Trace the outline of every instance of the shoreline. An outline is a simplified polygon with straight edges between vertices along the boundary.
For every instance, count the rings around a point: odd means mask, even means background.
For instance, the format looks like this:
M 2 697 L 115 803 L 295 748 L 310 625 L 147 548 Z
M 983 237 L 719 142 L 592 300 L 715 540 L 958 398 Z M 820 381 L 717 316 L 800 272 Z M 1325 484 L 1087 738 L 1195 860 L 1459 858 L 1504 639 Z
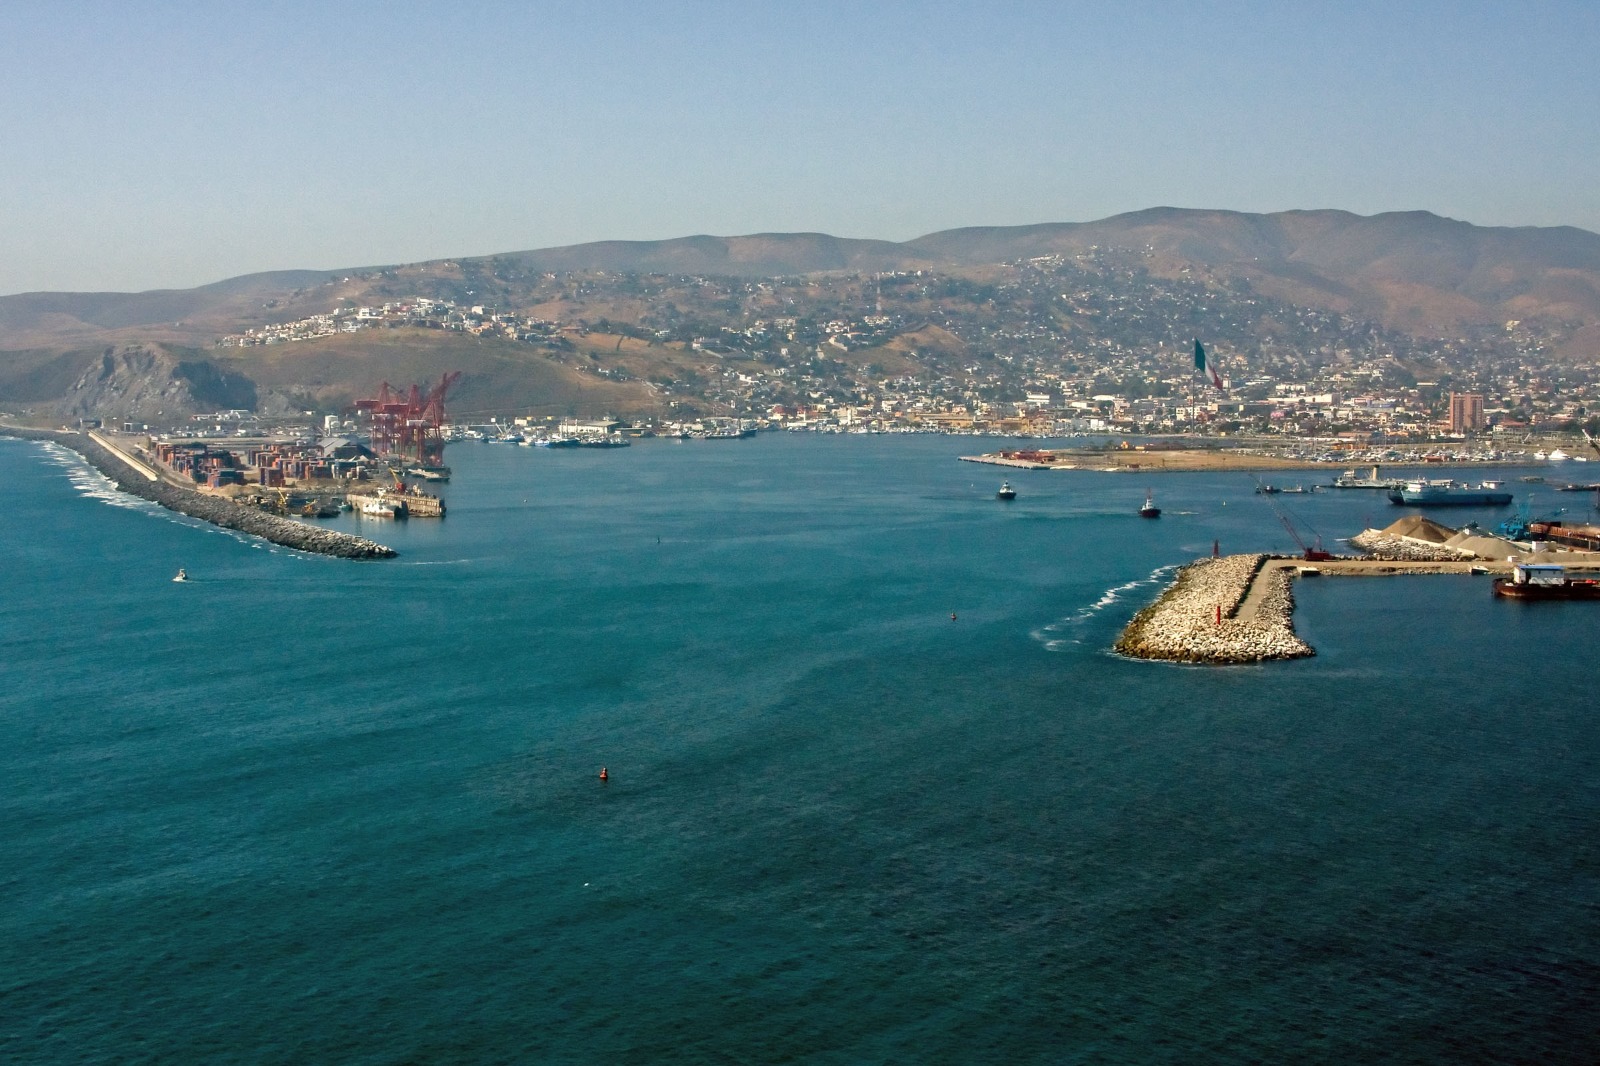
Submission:
M 368 539 L 341 532 L 321 529 L 242 506 L 225 499 L 174 486 L 156 478 L 140 464 L 111 449 L 89 435 L 55 430 L 42 430 L 0 425 L 0 437 L 57 444 L 78 453 L 121 491 L 201 521 L 254 536 L 291 549 L 336 558 L 359 560 L 394 558 L 398 553 L 393 549 Z

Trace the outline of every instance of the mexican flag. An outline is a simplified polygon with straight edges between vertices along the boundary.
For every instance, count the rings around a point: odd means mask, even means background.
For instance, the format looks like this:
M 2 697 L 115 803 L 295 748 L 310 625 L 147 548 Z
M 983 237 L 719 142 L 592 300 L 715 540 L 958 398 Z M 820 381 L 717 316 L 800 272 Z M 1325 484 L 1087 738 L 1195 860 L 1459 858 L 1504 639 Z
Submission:
M 1194 361 L 1196 369 L 1204 373 L 1208 372 L 1215 387 L 1219 389 L 1223 389 L 1223 384 L 1217 372 L 1214 362 L 1209 360 L 1205 351 L 1198 338 L 1194 342 Z

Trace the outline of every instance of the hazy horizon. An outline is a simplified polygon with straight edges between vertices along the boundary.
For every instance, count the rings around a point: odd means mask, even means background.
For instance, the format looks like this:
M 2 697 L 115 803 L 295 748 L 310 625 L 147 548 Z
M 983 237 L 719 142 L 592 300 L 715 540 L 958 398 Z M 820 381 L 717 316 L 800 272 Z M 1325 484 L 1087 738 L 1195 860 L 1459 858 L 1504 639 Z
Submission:
M 1569 1 L 1506 9 L 1484 4 L 1349 5 L 1324 13 L 1253 3 L 1127 10 L 1100 2 L 976 11 L 956 4 L 813 5 L 809 8 L 695 3 L 666 12 L 603 4 L 576 11 L 544 5 L 241 6 L 68 4 L 17 14 L 0 49 L 8 155 L 0 214 L 0 292 L 182 288 L 258 271 L 377 265 L 613 240 L 803 231 L 898 241 L 961 226 L 1087 221 L 1162 205 L 1257 212 L 1328 208 L 1360 214 L 1419 209 L 1481 225 L 1600 227 L 1591 176 L 1600 170 L 1600 79 L 1587 58 L 1600 38 L 1600 9 Z

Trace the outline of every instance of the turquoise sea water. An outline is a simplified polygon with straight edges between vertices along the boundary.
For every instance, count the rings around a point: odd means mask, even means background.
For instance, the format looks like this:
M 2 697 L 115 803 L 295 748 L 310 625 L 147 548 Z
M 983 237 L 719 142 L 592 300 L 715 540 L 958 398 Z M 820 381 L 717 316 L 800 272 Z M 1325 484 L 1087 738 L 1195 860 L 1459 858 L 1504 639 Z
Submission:
M 455 445 L 447 521 L 363 527 L 403 553 L 393 562 L 345 563 L 274 549 L 115 495 L 68 453 L 0 440 L 0 549 L 9 563 L 0 626 L 0 1061 L 21 1063 L 894 1062 L 1592 1061 L 1600 1028 L 1600 716 L 1591 679 L 1600 615 L 1584 604 L 1502 605 L 1471 577 L 1301 581 L 1296 625 L 1321 654 L 1300 662 L 1221 670 L 1123 662 L 1105 649 L 1175 566 L 1207 552 L 1293 547 L 1246 476 L 1007 472 L 954 461 L 974 443 L 954 438 L 770 437 L 740 442 L 646 442 L 617 453 Z M 1375 494 L 1345 491 L 1285 501 L 1329 540 L 1402 514 Z M 1148 486 L 1167 513 L 1156 523 L 1133 516 Z M 992 497 L 1006 472 L 1022 496 L 1007 506 Z

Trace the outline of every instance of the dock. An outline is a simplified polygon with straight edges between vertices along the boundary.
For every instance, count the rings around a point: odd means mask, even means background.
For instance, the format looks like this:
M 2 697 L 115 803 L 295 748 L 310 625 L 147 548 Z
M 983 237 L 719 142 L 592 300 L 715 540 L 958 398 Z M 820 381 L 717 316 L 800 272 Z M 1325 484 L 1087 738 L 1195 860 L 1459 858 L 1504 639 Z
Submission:
M 1316 651 L 1294 632 L 1292 580 L 1312 575 L 1366 577 L 1445 574 L 1458 575 L 1510 574 L 1511 560 L 1333 558 L 1310 563 L 1301 558 L 1254 554 L 1201 559 L 1184 567 L 1157 600 L 1134 616 L 1115 643 L 1114 651 L 1132 658 L 1207 665 L 1235 665 L 1313 656 Z M 1600 571 L 1600 553 L 1559 553 L 1523 557 L 1559 561 L 1570 570 Z
M 1032 470 L 1077 469 L 1076 465 L 1058 458 L 1056 452 L 1004 452 L 958 457 L 961 461 Z

